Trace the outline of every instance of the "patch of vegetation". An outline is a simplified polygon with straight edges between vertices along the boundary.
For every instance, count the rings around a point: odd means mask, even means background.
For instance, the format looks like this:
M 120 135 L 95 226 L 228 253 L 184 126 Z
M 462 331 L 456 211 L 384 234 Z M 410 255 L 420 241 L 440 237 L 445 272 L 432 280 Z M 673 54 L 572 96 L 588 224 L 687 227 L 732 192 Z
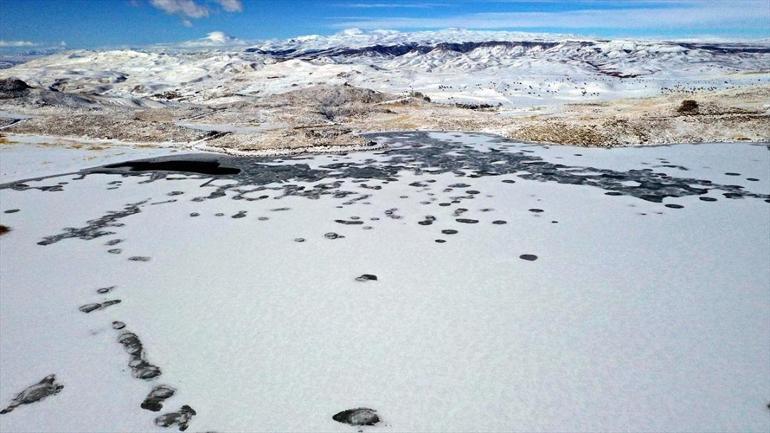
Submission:
M 500 107 L 502 104 L 495 105 L 483 103 L 455 103 L 456 107 L 464 109 L 477 110 L 491 110 Z
M 409 96 L 413 98 L 421 99 L 426 102 L 431 102 L 431 99 L 423 93 L 415 91 L 409 91 Z
M 698 113 L 699 106 L 696 100 L 683 100 L 677 111 L 682 114 L 694 114 Z

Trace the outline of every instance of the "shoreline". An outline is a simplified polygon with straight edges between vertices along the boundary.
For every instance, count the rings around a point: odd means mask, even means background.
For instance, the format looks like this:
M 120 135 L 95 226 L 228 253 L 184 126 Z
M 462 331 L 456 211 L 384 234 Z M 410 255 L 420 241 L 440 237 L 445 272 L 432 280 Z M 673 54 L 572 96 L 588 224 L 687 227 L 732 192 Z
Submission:
M 350 146 L 318 147 L 303 149 L 278 149 L 254 152 L 239 152 L 226 149 L 217 151 L 210 148 L 190 146 L 180 147 L 160 146 L 104 140 L 67 138 L 30 135 L 14 135 L 10 138 L 24 138 L 18 141 L 7 141 L 0 145 L 0 154 L 4 146 L 15 147 L 26 152 L 32 149 L 42 148 L 39 152 L 78 152 L 82 154 L 82 164 L 54 171 L 49 170 L 51 162 L 46 162 L 49 173 L 2 179 L 6 174 L 0 172 L 0 190 L 28 182 L 35 182 L 58 177 L 87 173 L 104 165 L 145 159 L 187 157 L 194 155 L 207 155 L 214 159 L 222 157 L 249 158 L 264 158 L 288 156 L 301 156 L 336 155 L 388 149 L 393 149 L 391 143 L 399 143 L 394 136 L 420 134 L 449 134 L 461 139 L 473 136 L 480 136 L 492 140 L 530 147 L 546 149 L 567 148 L 593 150 L 611 150 L 664 148 L 684 145 L 703 146 L 718 144 L 762 146 L 770 147 L 770 140 L 754 142 L 716 142 L 655 144 L 640 146 L 606 147 L 588 147 L 563 144 L 543 143 L 511 139 L 493 132 L 425 130 L 392 130 L 367 132 L 360 135 L 369 142 L 377 144 L 368 146 Z M 83 142 L 98 145 L 94 147 L 83 146 Z M 18 161 L 12 159 L 10 165 L 18 165 Z M 118 151 L 109 155 L 109 151 Z M 7 153 L 5 158 L 12 158 Z
M 471 108 L 434 103 L 417 96 L 395 99 L 391 95 L 349 86 L 318 86 L 270 96 L 245 107 L 225 105 L 221 107 L 185 106 L 140 109 L 103 106 L 97 111 L 63 107 L 34 107 L 23 97 L 12 99 L 0 107 L 9 123 L 0 132 L 0 140 L 36 141 L 34 137 L 67 144 L 116 145 L 197 150 L 244 156 L 265 156 L 306 153 L 332 153 L 372 149 L 365 136 L 392 131 L 434 131 L 496 134 L 511 140 L 542 145 L 571 145 L 583 147 L 629 147 L 686 143 L 725 142 L 743 142 L 760 143 L 770 141 L 770 107 L 765 101 L 770 100 L 770 86 L 757 85 L 730 91 L 707 91 L 640 98 L 625 98 L 599 102 L 569 103 L 543 111 L 530 106 L 531 114 L 515 113 L 493 107 Z M 333 98 L 336 102 L 332 106 L 318 100 Z M 694 104 L 687 110 L 683 110 L 683 104 Z

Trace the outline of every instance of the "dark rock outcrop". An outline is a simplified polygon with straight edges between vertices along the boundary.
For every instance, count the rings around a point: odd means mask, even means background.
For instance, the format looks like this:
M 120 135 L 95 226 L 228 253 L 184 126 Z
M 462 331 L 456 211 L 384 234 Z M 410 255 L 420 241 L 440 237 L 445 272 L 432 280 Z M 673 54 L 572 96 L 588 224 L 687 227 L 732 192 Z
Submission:
M 21 97 L 27 94 L 27 90 L 31 88 L 27 83 L 19 79 L 11 77 L 6 79 L 0 79 L 0 98 L 14 98 Z

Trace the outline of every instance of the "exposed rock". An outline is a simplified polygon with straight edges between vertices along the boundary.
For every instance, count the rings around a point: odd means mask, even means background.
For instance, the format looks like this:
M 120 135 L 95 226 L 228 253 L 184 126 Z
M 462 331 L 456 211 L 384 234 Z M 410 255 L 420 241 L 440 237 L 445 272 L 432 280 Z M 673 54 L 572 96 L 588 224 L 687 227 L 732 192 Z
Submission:
M 23 96 L 30 87 L 27 83 L 17 78 L 12 77 L 5 79 L 0 79 L 0 98 L 13 98 Z

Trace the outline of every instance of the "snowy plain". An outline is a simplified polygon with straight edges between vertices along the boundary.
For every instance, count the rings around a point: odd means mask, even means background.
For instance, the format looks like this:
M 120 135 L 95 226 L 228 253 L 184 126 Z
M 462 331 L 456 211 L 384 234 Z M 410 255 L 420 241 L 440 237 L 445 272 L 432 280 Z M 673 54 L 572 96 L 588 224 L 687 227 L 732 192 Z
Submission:
M 155 384 L 170 384 L 179 391 L 164 404 L 164 411 L 188 404 L 198 412 L 191 422 L 192 431 L 356 431 L 331 419 L 344 408 L 371 407 L 383 420 L 365 431 L 698 431 L 765 432 L 770 426 L 770 326 L 770 152 L 766 145 L 714 144 L 618 149 L 551 147 L 510 142 L 486 134 L 395 133 L 374 137 L 391 147 L 376 152 L 248 159 L 216 157 L 223 166 L 241 168 L 240 174 L 215 176 L 167 172 L 91 172 L 0 187 L 0 222 L 12 229 L 0 239 L 0 399 L 4 401 L 52 372 L 64 387 L 61 393 L 0 417 L 1 431 L 163 431 L 139 404 Z M 148 360 L 162 369 L 162 376 L 149 381 L 133 378 L 111 322 L 122 321 L 141 338 Z M 139 209 L 93 231 L 66 231 L 63 227 L 94 228 L 92 221 L 135 202 Z M 26 152 L 57 152 L 43 147 L 2 153 L 4 173 L 18 173 L 4 166 L 27 161 Z M 122 303 L 86 314 L 77 309 L 82 304 L 120 298 Z M 375 274 L 377 281 L 355 281 L 360 274 Z M 96 288 L 118 286 L 107 295 L 96 294 Z M 155 156 L 137 151 L 124 159 Z

